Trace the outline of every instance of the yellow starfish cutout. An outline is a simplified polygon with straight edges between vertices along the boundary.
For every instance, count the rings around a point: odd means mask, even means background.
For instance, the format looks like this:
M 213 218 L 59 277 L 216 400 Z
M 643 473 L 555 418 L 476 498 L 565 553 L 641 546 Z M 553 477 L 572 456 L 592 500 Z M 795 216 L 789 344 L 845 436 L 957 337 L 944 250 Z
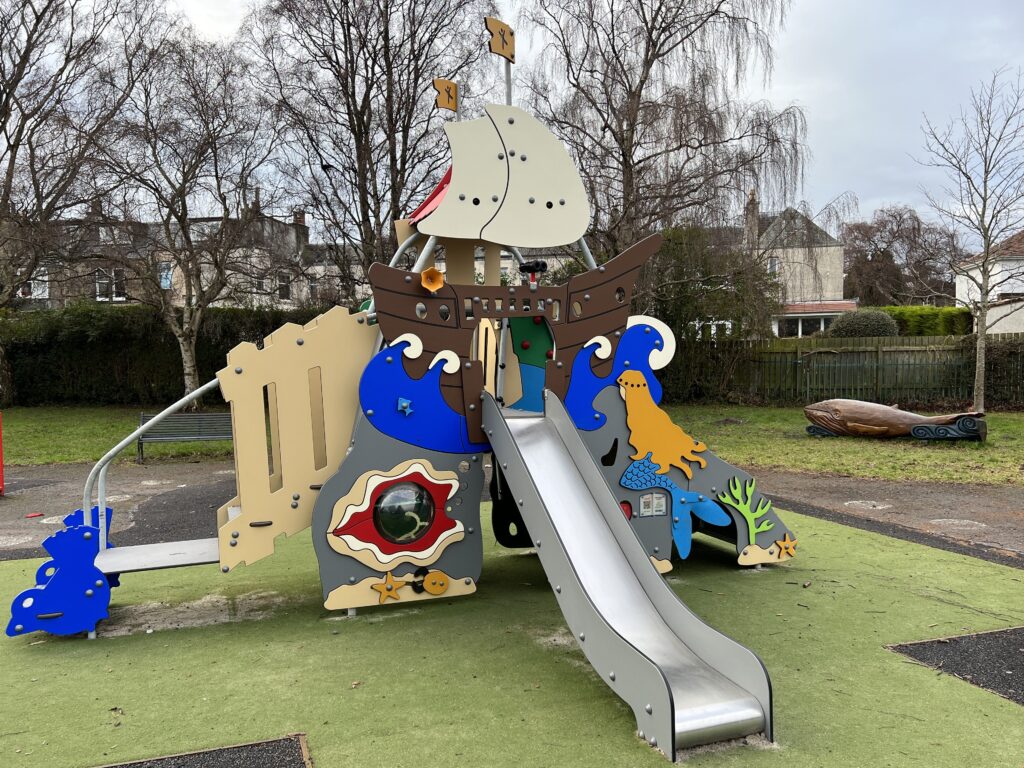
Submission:
M 798 543 L 798 541 L 790 537 L 790 533 L 787 531 L 784 536 L 784 540 L 776 540 L 775 544 L 779 546 L 780 550 L 780 559 L 783 559 L 783 555 L 790 557 L 795 557 L 795 549 Z
M 372 589 L 380 593 L 380 597 L 379 604 L 383 604 L 390 598 L 397 601 L 401 599 L 398 593 L 399 588 L 406 586 L 405 582 L 396 582 L 391 571 L 386 574 L 383 583 L 370 585 Z

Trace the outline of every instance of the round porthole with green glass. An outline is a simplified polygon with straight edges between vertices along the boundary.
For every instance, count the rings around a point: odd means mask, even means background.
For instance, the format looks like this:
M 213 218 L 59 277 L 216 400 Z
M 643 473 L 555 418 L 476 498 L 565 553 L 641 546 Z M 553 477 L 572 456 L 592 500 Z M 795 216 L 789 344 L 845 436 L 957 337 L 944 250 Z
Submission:
M 422 537 L 430 527 L 434 517 L 434 505 L 432 497 L 426 488 L 414 482 L 403 482 L 386 489 L 375 502 L 373 513 L 373 520 L 375 528 L 384 539 L 396 544 L 408 544 Z

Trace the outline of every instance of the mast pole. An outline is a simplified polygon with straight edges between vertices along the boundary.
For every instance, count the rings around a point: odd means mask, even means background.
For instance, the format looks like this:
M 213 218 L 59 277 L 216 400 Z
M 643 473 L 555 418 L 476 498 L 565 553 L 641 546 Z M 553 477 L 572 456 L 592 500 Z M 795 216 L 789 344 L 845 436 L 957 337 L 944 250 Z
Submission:
M 505 61 L 505 86 L 506 104 L 512 107 L 512 65 L 515 61 L 515 33 L 509 25 L 494 17 L 484 18 L 486 30 L 492 35 L 488 45 L 490 53 L 502 57 Z

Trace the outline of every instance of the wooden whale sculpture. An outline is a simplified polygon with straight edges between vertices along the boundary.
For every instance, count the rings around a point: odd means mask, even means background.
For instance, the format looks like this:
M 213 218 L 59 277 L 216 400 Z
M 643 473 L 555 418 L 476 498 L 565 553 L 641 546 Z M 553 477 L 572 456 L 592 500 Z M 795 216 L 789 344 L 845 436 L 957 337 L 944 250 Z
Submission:
M 864 401 L 847 399 L 831 399 L 804 407 L 805 415 L 820 431 L 808 426 L 808 431 L 814 434 L 879 437 L 891 437 L 910 436 L 932 438 L 961 438 L 984 439 L 985 431 L 984 412 L 969 412 L 928 417 L 899 409 L 898 405 L 887 406 Z M 928 427 L 922 431 L 913 429 L 921 426 Z

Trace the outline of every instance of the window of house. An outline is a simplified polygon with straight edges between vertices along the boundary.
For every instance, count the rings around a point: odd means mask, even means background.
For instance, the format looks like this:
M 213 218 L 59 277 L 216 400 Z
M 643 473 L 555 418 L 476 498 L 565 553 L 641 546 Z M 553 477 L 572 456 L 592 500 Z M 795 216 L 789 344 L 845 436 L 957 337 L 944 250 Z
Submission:
M 805 336 L 809 336 L 823 329 L 821 323 L 822 318 L 818 317 L 803 317 L 801 321 L 802 330 L 800 335 Z
M 799 336 L 800 326 L 799 327 L 800 318 L 782 318 L 779 322 L 779 337 L 794 337 Z
M 18 289 L 18 296 L 23 299 L 38 300 L 44 300 L 49 298 L 49 290 L 48 273 L 46 267 L 40 267 L 35 272 L 30 279 L 21 283 Z M 18 270 L 18 277 L 25 275 L 25 270 Z
M 828 316 L 823 318 L 823 330 L 827 330 L 831 325 L 835 319 L 835 316 Z
M 160 262 L 158 265 L 158 277 L 160 290 L 169 290 L 172 288 L 173 268 L 173 264 L 170 262 Z
M 777 256 L 769 256 L 768 261 L 768 269 L 769 273 L 774 274 L 778 272 L 779 264 L 779 260 Z
M 310 301 L 316 303 L 319 299 L 319 288 L 317 279 L 312 277 L 308 279 L 308 292 Z
M 96 269 L 96 301 L 104 301 L 122 302 L 127 299 L 126 289 L 125 272 L 124 268 L 114 268 L 110 269 Z
M 277 288 L 278 299 L 286 301 L 291 300 L 291 283 L 288 274 L 283 272 L 279 272 L 277 278 L 278 287 Z
M 198 240 L 209 239 L 215 235 L 220 229 L 220 221 L 208 221 L 206 222 L 191 222 L 191 234 L 194 240 Z
M 100 226 L 99 231 L 100 241 L 105 244 L 117 243 L 121 244 L 129 242 L 129 237 L 127 232 L 119 227 L 115 226 Z

